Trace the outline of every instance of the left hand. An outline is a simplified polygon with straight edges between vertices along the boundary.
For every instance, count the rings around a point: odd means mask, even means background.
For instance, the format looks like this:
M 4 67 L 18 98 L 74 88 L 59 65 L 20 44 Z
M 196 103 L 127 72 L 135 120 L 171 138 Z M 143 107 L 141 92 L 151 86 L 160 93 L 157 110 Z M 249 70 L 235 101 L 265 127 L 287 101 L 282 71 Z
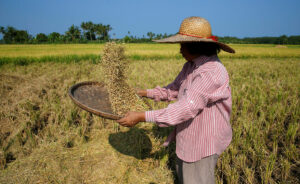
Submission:
M 147 90 L 137 89 L 136 90 L 136 94 L 140 96 L 141 97 L 147 97 Z
M 121 125 L 127 127 L 132 127 L 139 123 L 140 122 L 144 122 L 145 120 L 145 112 L 128 112 L 124 117 L 116 121 Z

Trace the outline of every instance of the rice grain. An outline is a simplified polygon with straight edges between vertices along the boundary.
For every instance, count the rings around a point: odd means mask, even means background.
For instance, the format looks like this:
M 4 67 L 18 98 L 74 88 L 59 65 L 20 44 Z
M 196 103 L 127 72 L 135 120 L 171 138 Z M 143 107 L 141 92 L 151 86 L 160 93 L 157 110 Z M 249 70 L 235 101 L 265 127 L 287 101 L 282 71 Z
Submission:
M 125 58 L 124 51 L 124 47 L 119 44 L 112 42 L 110 42 L 105 44 L 103 51 L 103 54 L 101 64 L 103 69 L 104 77 L 104 82 L 108 91 L 109 95 L 109 99 L 114 113 L 120 115 L 125 115 L 129 111 L 143 111 L 148 108 L 145 103 L 137 96 L 134 89 L 129 86 L 127 82 L 126 72 L 128 68 L 128 62 Z

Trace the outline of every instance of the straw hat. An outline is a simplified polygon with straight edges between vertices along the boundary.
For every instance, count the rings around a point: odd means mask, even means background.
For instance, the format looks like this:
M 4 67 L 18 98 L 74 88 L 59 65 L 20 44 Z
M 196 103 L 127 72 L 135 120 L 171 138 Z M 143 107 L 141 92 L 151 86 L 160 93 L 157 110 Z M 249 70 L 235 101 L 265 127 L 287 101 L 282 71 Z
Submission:
M 205 19 L 200 17 L 188 17 L 182 21 L 179 31 L 179 33 L 173 36 L 166 38 L 158 40 L 153 40 L 153 41 L 161 43 L 176 43 L 197 42 L 212 42 L 218 44 L 222 50 L 223 50 L 230 53 L 235 53 L 234 49 L 223 43 L 219 42 L 217 37 L 212 35 L 210 23 Z

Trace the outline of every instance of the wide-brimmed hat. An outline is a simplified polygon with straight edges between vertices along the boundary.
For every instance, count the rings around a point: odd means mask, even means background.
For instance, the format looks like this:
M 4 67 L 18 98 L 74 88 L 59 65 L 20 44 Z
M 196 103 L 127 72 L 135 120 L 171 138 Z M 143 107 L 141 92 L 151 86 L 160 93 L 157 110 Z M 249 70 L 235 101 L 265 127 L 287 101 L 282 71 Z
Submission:
M 153 40 L 153 41 L 161 43 L 178 43 L 199 42 L 212 42 L 218 44 L 222 50 L 223 50 L 230 53 L 235 53 L 235 50 L 223 43 L 219 42 L 217 37 L 212 35 L 211 27 L 209 22 L 205 19 L 200 17 L 188 17 L 182 21 L 179 31 L 179 33 L 173 36 L 166 38 L 158 40 Z

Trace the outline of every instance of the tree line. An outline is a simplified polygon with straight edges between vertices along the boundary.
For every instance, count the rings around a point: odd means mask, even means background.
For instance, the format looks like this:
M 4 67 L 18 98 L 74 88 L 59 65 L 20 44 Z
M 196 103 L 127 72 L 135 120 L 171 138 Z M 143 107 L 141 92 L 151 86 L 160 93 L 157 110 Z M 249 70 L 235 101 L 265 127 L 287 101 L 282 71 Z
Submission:
M 224 43 L 228 43 L 245 44 L 270 44 L 289 45 L 299 45 L 300 43 L 300 35 L 293 36 L 289 36 L 283 35 L 282 36 L 276 37 L 247 37 L 243 38 L 231 37 L 219 37 L 219 41 Z
M 3 36 L 1 41 L 6 44 L 25 43 L 79 43 L 83 43 L 91 41 L 108 41 L 110 38 L 109 33 L 112 29 L 111 25 L 96 24 L 90 21 L 86 22 L 82 22 L 80 26 L 71 25 L 65 33 L 66 34 L 61 34 L 57 32 L 53 32 L 47 35 L 43 33 L 38 33 L 35 37 L 31 35 L 25 30 L 19 30 L 11 26 L 7 26 L 5 29 L 3 26 L 0 26 L 0 32 Z
M 105 42 L 113 39 L 108 35 L 112 28 L 109 24 L 105 25 L 100 23 L 96 24 L 90 21 L 82 22 L 80 26 L 71 25 L 65 33 L 61 34 L 57 32 L 53 32 L 47 35 L 43 33 L 40 33 L 35 36 L 30 35 L 26 30 L 19 30 L 11 26 L 4 27 L 0 26 L 0 33 L 3 37 L 0 41 L 0 43 L 11 44 L 30 44 L 53 43 L 74 43 Z M 300 36 L 289 36 L 283 35 L 278 37 L 248 37 L 244 38 L 230 37 L 227 36 L 223 37 L 218 37 L 219 41 L 225 43 L 248 44 L 300 44 Z M 128 33 L 124 38 L 118 39 L 114 38 L 113 40 L 127 43 L 141 43 L 150 42 L 154 39 L 160 39 L 168 37 L 173 34 L 160 34 L 162 33 L 157 34 L 150 32 L 147 33 L 146 36 L 139 37 L 131 35 L 129 30 Z
M 9 44 L 30 44 L 53 43 L 86 43 L 93 42 L 98 43 L 105 42 L 111 40 L 109 33 L 113 28 L 109 25 L 105 25 L 100 23 L 96 24 L 90 21 L 82 22 L 80 26 L 71 25 L 65 33 L 66 34 L 61 34 L 57 32 L 53 32 L 47 35 L 43 33 L 39 33 L 35 36 L 30 35 L 26 30 L 19 30 L 11 26 L 4 27 L 0 25 L 0 34 L 4 35 L 0 42 L 0 43 Z M 121 39 L 114 39 L 114 40 L 128 43 L 149 42 L 153 39 L 159 39 L 167 37 L 171 35 L 163 34 L 157 34 L 150 32 L 147 33 L 147 37 L 144 36 L 140 38 L 131 35 L 128 30 L 128 35 Z

